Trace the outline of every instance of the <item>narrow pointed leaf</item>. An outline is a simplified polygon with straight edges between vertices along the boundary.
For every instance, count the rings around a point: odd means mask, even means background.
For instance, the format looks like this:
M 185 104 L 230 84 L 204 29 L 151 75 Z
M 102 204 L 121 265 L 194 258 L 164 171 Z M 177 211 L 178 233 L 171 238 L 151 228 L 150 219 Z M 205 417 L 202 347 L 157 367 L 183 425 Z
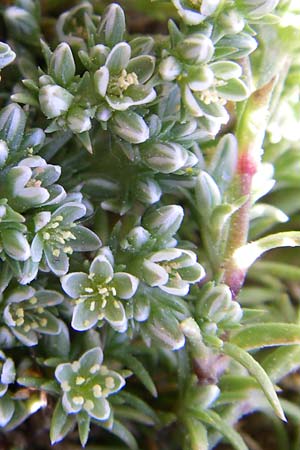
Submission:
M 273 408 L 277 416 L 284 421 L 286 420 L 284 413 L 278 398 L 274 387 L 270 379 L 265 371 L 259 363 L 248 353 L 244 350 L 233 344 L 225 343 L 223 349 L 225 354 L 229 356 L 246 368 L 249 372 L 257 381 L 259 383 L 269 402 Z
M 258 324 L 250 325 L 242 328 L 235 333 L 231 340 L 232 343 L 246 350 L 259 349 L 265 347 L 270 347 L 280 345 L 285 345 L 300 344 L 300 326 L 286 323 L 260 323 Z

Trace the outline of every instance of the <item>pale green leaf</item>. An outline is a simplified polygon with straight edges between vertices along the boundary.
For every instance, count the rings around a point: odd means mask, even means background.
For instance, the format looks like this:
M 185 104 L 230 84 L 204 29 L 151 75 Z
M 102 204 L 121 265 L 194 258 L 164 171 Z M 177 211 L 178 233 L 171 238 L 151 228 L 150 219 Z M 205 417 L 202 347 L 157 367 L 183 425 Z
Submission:
M 229 356 L 246 368 L 249 372 L 257 381 L 260 385 L 268 400 L 278 417 L 285 421 L 285 416 L 278 398 L 274 387 L 270 379 L 265 371 L 261 365 L 248 353 L 244 350 L 233 344 L 225 343 L 223 349 L 225 354 Z

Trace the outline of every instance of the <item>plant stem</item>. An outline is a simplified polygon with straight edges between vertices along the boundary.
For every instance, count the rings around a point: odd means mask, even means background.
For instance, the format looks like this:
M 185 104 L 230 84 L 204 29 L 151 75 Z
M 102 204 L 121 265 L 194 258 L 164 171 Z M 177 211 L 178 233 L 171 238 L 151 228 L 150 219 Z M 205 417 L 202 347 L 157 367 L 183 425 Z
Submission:
M 236 173 L 231 186 L 231 196 L 234 201 L 243 196 L 248 196 L 248 200 L 233 216 L 229 227 L 228 240 L 225 255 L 223 280 L 230 288 L 235 298 L 244 282 L 246 271 L 236 265 L 233 256 L 236 250 L 247 242 L 249 226 L 249 216 L 251 205 L 251 193 L 253 176 L 256 174 L 261 158 L 261 149 L 266 129 L 270 101 L 275 79 L 272 79 L 269 83 L 253 93 L 248 100 L 238 124 L 236 133 L 239 147 L 239 155 Z

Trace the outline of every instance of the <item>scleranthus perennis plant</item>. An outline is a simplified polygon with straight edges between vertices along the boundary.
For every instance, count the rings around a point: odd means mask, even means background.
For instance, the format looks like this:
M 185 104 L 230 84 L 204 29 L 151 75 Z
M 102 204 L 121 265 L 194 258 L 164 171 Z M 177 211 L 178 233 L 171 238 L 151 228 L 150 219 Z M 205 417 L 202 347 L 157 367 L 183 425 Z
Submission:
M 284 249 L 300 246 L 299 218 L 299 75 L 300 9 L 294 0 L 145 0 L 122 2 L 125 7 L 104 1 L 61 2 L 25 0 L 8 0 L 1 6 L 0 57 L 1 82 L 0 141 L 0 427 L 0 447 L 34 449 L 53 445 L 92 449 L 171 450 L 247 449 L 298 450 L 300 445 L 299 408 L 300 329 L 298 248 Z M 277 436 L 269 445 L 253 426 L 252 418 L 258 417 L 268 436 Z M 149 34 L 149 24 L 157 31 Z

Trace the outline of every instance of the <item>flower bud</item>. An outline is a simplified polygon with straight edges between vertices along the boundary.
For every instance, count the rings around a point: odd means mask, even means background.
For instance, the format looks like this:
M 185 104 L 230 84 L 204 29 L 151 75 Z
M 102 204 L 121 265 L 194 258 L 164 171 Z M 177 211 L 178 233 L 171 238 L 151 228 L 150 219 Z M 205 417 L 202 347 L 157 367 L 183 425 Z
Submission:
M 221 194 L 217 185 L 213 178 L 206 172 L 201 171 L 196 181 L 195 191 L 196 197 L 197 207 L 199 212 L 203 217 L 208 218 L 216 206 L 218 206 L 221 202 Z
M 8 156 L 8 147 L 5 141 L 1 140 L 0 141 L 0 168 L 2 168 L 3 167 Z
M 160 198 L 162 194 L 162 193 L 161 189 L 159 185 L 155 180 L 148 178 L 149 179 L 140 180 L 137 182 L 136 189 L 137 198 L 143 203 L 151 205 L 152 204 L 157 202 Z
M 122 8 L 117 4 L 112 2 L 107 8 L 101 18 L 98 30 L 99 35 L 105 39 L 105 43 L 111 47 L 122 41 L 126 28 L 125 20 L 125 16 Z
M 112 128 L 115 133 L 123 139 L 130 143 L 135 144 L 141 143 L 146 141 L 149 137 L 149 129 L 144 120 L 141 116 L 136 113 L 132 111 L 128 111 L 124 112 L 119 111 L 114 114 Z
M 180 226 L 183 219 L 184 213 L 182 207 L 177 205 L 167 205 L 169 206 L 164 206 L 154 211 L 148 213 L 144 215 L 143 221 L 143 225 L 147 229 L 154 234 L 161 235 L 167 234 L 172 236 L 176 233 Z
M 7 106 L 1 110 L 0 117 L 0 139 L 5 140 L 11 151 L 12 150 L 17 150 L 19 147 L 23 138 L 26 120 L 25 114 L 23 110 L 18 104 L 12 103 Z
M 150 238 L 150 234 L 146 229 L 141 226 L 137 226 L 131 230 L 123 241 L 121 242 L 121 246 L 123 250 L 128 250 L 126 251 L 135 250 L 139 250 Z
M 39 26 L 34 15 L 25 9 L 15 6 L 11 6 L 5 10 L 4 15 L 4 19 L 10 32 L 15 39 L 20 40 L 23 44 L 28 43 L 32 45 L 36 45 L 39 41 L 40 33 Z
M 42 111 L 49 119 L 57 117 L 67 111 L 72 103 L 73 99 L 73 95 L 63 88 L 57 85 L 46 85 L 41 88 L 39 94 L 39 98 L 40 104 Z
M 177 47 L 178 52 L 182 59 L 190 64 L 199 64 L 204 63 L 208 61 L 212 58 L 214 51 L 214 47 L 212 41 L 206 36 L 202 34 L 194 34 L 184 39 Z
M 50 59 L 49 72 L 50 74 L 57 83 L 63 86 L 68 85 L 73 78 L 75 74 L 75 64 L 71 49 L 67 43 L 63 42 L 56 48 L 52 55 Z
M 237 8 L 244 14 L 250 18 L 257 19 L 265 15 L 271 13 L 275 9 L 279 2 L 279 0 L 237 0 Z
M 223 33 L 227 35 L 240 33 L 243 29 L 245 25 L 245 21 L 240 13 L 233 9 L 229 9 L 231 10 L 225 11 L 220 15 L 219 22 Z
M 87 111 L 79 107 L 73 107 L 69 112 L 67 118 L 67 124 L 70 129 L 75 133 L 80 133 L 91 130 L 91 122 L 88 109 Z
M 168 81 L 172 81 L 176 79 L 180 74 L 182 69 L 180 63 L 173 56 L 169 56 L 161 61 L 159 68 L 159 72 L 163 80 Z
M 167 174 L 170 173 L 175 172 L 184 166 L 188 158 L 188 154 L 184 147 L 179 144 L 175 143 L 166 143 L 158 142 L 153 144 L 148 144 L 144 146 L 140 149 L 142 161 L 149 167 L 155 171 Z

